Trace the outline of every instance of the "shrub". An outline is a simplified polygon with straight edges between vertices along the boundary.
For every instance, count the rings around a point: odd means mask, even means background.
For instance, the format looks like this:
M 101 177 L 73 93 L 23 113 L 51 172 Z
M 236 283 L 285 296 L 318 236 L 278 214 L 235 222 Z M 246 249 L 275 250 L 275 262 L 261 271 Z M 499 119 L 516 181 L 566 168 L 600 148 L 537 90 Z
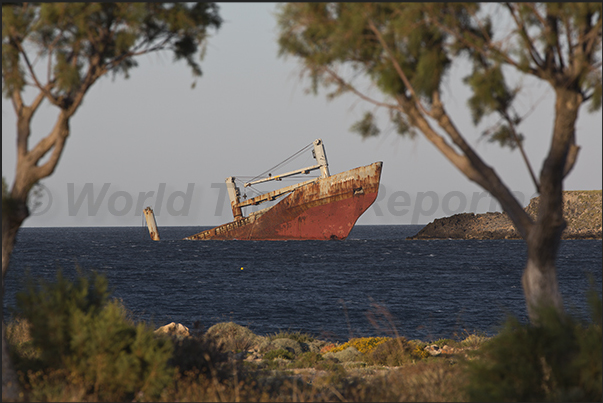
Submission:
M 86 276 L 78 268 L 78 276 L 74 283 L 62 276 L 61 269 L 57 273 L 57 281 L 53 283 L 40 279 L 36 284 L 31 278 L 27 279 L 26 291 L 17 294 L 17 314 L 31 325 L 29 330 L 33 346 L 40 351 L 35 363 L 41 371 L 67 375 L 69 379 L 78 379 L 86 393 L 93 394 L 95 399 L 114 401 L 143 396 L 147 398 L 158 397 L 163 389 L 172 379 L 173 372 L 166 364 L 172 353 L 172 343 L 167 339 L 155 338 L 152 329 L 143 323 L 134 325 L 127 320 L 125 308 L 116 300 L 110 301 L 106 278 L 94 272 Z
M 319 353 L 313 352 L 305 352 L 299 356 L 295 363 L 295 367 L 300 368 L 310 368 L 315 367 L 317 363 L 323 360 L 323 356 Z
M 457 346 L 459 343 L 451 339 L 439 339 L 437 340 L 432 342 L 431 344 L 434 344 L 441 348 L 442 347 L 446 345 L 447 345 L 451 347 Z
M 379 344 L 375 349 L 367 354 L 367 364 L 391 366 L 399 366 L 413 360 L 425 358 L 429 355 L 421 346 L 407 340 L 403 337 L 393 339 L 389 339 L 384 342 Z
M 273 335 L 268 335 L 268 339 L 271 341 L 282 338 L 286 338 L 294 340 L 300 343 L 309 343 L 315 341 L 314 337 L 308 334 L 297 331 L 295 332 L 291 332 L 279 331 L 279 333 L 271 334 Z
M 292 339 L 286 338 L 279 338 L 281 339 L 276 339 L 267 343 L 262 344 L 260 351 L 263 352 L 267 352 L 271 350 L 275 350 L 282 349 L 289 351 L 294 355 L 298 355 L 303 353 L 304 351 L 302 344 Z
M 540 321 L 538 325 L 522 324 L 515 318 L 509 317 L 500 333 L 482 346 L 478 353 L 478 359 L 467 362 L 466 367 L 470 382 L 468 386 L 468 395 L 472 400 L 483 401 L 602 401 L 602 359 L 601 300 L 596 296 L 593 323 L 580 323 L 570 316 L 558 313 L 551 309 L 540 309 Z
M 478 334 L 470 334 L 465 338 L 458 343 L 462 347 L 466 347 L 474 349 L 477 348 L 490 339 L 489 338 L 489 337 L 477 335 Z
M 291 352 L 287 350 L 283 349 L 276 349 L 274 350 L 269 351 L 264 355 L 264 359 L 271 360 L 275 359 L 276 358 L 281 358 L 289 360 L 293 360 L 296 356 Z
M 17 318 L 17 319 L 7 323 L 6 326 L 6 339 L 11 348 L 9 351 L 12 361 L 17 368 L 25 370 L 29 369 L 26 363 L 35 362 L 40 355 L 39 349 L 34 346 L 30 334 L 30 325 L 28 321 L 22 318 Z
M 226 377 L 225 371 L 228 371 L 220 364 L 228 360 L 228 355 L 222 352 L 214 339 L 201 335 L 196 335 L 179 339 L 173 339 L 174 350 L 173 355 L 169 362 L 171 366 L 177 367 L 181 374 L 196 372 L 205 376 L 218 376 L 220 379 Z
M 391 339 L 386 337 L 369 337 L 365 338 L 354 338 L 345 343 L 330 350 L 329 352 L 334 353 L 345 350 L 349 347 L 354 347 L 360 352 L 364 354 L 368 353 L 373 350 L 379 345 Z

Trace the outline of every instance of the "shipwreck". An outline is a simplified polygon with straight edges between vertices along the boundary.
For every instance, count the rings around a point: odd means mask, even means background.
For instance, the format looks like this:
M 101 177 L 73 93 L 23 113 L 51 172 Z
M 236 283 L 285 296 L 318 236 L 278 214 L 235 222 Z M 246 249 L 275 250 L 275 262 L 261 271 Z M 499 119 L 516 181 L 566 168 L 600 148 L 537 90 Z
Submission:
M 314 178 L 249 198 L 245 194 L 241 197 L 241 188 L 237 185 L 238 179 L 232 176 L 225 179 L 234 221 L 198 233 L 185 238 L 187 240 L 342 240 L 346 238 L 358 219 L 373 203 L 377 197 L 382 169 L 382 162 L 378 162 L 339 173 L 334 175 L 330 174 L 324 145 L 321 139 L 317 139 L 305 148 L 311 150 L 316 164 L 308 167 L 277 175 L 271 174 L 242 183 L 244 189 L 270 181 L 280 181 L 285 178 L 317 171 L 321 174 Z M 242 210 L 246 207 L 256 206 L 276 199 L 281 198 L 275 205 L 245 215 Z M 153 233 L 159 232 L 154 228 Z

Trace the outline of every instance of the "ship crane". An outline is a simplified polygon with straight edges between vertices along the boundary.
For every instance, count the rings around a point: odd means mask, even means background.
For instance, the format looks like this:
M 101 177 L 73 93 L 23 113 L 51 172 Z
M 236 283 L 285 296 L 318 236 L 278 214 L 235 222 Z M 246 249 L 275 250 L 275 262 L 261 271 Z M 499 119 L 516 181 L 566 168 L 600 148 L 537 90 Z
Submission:
M 268 201 L 272 201 L 283 194 L 291 192 L 296 189 L 309 183 L 316 181 L 318 179 L 313 179 L 269 192 L 242 202 L 240 200 L 240 190 L 235 183 L 235 177 L 231 176 L 226 179 L 226 184 L 234 219 L 238 220 L 243 218 L 242 207 L 253 205 L 257 205 Z M 324 144 L 321 139 L 316 139 L 313 143 L 313 155 L 316 160 L 317 164 L 312 166 L 273 176 L 269 175 L 268 177 L 248 182 L 243 185 L 245 187 L 270 181 L 279 181 L 286 177 L 292 176 L 298 174 L 307 174 L 312 171 L 319 170 L 321 174 L 320 178 L 326 178 L 330 176 Z

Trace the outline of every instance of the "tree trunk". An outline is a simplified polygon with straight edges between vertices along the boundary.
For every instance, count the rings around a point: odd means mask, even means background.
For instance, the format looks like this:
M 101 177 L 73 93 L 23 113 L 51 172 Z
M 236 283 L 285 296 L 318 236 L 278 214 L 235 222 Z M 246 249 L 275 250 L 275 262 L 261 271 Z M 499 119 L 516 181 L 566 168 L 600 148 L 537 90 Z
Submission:
M 559 312 L 564 312 L 563 301 L 558 289 L 558 283 L 556 273 L 556 266 L 550 262 L 544 264 L 529 257 L 522 277 L 522 281 L 528 314 L 531 322 L 535 324 L 539 324 L 539 308 L 546 307 L 552 307 Z M 530 251 L 531 249 L 528 243 L 528 255 L 531 255 Z
M 24 221 L 29 215 L 27 204 L 28 196 L 32 186 L 39 180 L 52 174 L 62 153 L 66 140 L 69 135 L 69 120 L 72 113 L 62 110 L 51 133 L 40 141 L 32 150 L 28 150 L 27 143 L 31 130 L 31 120 L 36 109 L 28 108 L 22 109 L 17 112 L 17 139 L 18 155 L 16 172 L 10 195 L 3 195 L 2 206 L 2 299 L 4 303 L 5 279 L 18 231 Z M 4 318 L 3 317 L 2 338 L 2 379 L 3 389 L 2 394 L 3 400 L 20 400 L 23 395 L 18 381 L 18 377 L 10 359 L 6 338 Z M 51 152 L 49 159 L 43 165 L 37 165 L 48 152 Z
M 578 89 L 568 89 L 566 85 L 559 85 L 556 89 L 555 119 L 552 140 L 549 152 L 543 164 L 540 176 L 540 198 L 537 221 L 526 239 L 528 250 L 528 259 L 522 279 L 527 308 L 531 322 L 539 323 L 538 309 L 545 306 L 555 308 L 560 314 L 564 311 L 562 298 L 558 288 L 555 263 L 561 239 L 562 233 L 566 226 L 563 216 L 563 180 L 566 173 L 566 165 L 571 147 L 575 141 L 575 125 L 583 98 Z
M 538 308 L 547 307 L 552 307 L 561 313 L 564 311 L 562 298 L 558 288 L 555 263 L 561 239 L 561 235 L 566 226 L 563 216 L 562 190 L 560 185 L 558 190 L 541 193 L 537 223 L 533 227 L 526 240 L 528 252 L 527 263 L 522 277 L 522 281 L 528 314 L 531 322 L 537 324 L 539 320 Z
M 5 281 L 5 277 L 8 270 L 10 259 L 16 239 L 17 233 L 22 223 L 29 214 L 26 201 L 9 198 L 3 198 L 2 203 L 2 300 L 4 303 Z M 6 336 L 5 322 L 3 316 L 2 325 L 2 401 L 13 401 L 22 400 L 23 394 L 18 380 L 18 376 L 13 366 L 10 358 Z

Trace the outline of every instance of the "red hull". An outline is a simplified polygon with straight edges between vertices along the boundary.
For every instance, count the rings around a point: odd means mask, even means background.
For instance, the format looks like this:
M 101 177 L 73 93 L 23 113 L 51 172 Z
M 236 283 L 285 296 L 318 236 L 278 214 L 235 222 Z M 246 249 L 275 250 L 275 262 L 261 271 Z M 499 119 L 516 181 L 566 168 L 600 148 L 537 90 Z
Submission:
M 370 165 L 350 170 L 326 178 L 322 178 L 296 189 L 277 204 L 243 218 L 185 238 L 191 240 L 315 240 L 345 239 L 359 218 L 375 200 L 377 196 L 382 166 L 382 162 L 377 162 Z

